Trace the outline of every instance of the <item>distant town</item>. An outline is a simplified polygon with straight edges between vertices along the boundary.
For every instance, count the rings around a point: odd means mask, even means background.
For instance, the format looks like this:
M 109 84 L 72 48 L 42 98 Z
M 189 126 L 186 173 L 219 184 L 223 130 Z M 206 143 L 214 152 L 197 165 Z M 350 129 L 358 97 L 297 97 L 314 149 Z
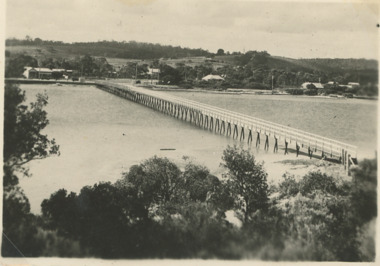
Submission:
M 6 78 L 17 78 L 65 81 L 80 81 L 96 79 L 124 79 L 137 84 L 172 88 L 191 89 L 195 88 L 208 90 L 298 95 L 344 97 L 376 97 L 378 93 L 377 61 L 362 59 L 293 59 L 269 55 L 267 51 L 225 52 L 221 47 L 215 54 L 201 49 L 194 49 L 133 42 L 113 42 L 77 43 L 69 44 L 60 42 L 44 41 L 38 38 L 33 39 L 29 37 L 24 40 L 10 39 L 6 41 Z

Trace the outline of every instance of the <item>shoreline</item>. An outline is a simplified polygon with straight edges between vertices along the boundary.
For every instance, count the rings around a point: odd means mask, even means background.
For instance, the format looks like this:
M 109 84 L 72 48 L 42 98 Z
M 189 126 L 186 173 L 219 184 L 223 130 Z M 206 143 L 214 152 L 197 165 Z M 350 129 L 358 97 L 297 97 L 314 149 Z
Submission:
M 81 85 L 97 85 L 97 83 L 96 82 L 88 81 L 83 82 L 66 80 L 49 80 L 33 79 L 13 78 L 5 78 L 4 81 L 14 82 L 22 84 L 58 84 Z
M 132 85 L 138 87 L 142 87 L 149 90 L 165 92 L 165 91 L 172 92 L 189 92 L 217 94 L 238 95 L 246 95 L 285 96 L 290 96 L 306 98 L 338 99 L 346 100 L 349 99 L 356 99 L 377 101 L 379 97 L 361 96 L 353 96 L 352 98 L 348 98 L 343 96 L 329 96 L 317 95 L 313 96 L 305 95 L 293 95 L 286 93 L 280 92 L 272 93 L 272 90 L 259 90 L 251 89 L 253 90 L 243 89 L 233 89 L 232 91 L 216 89 L 210 89 L 194 88 L 188 89 L 177 87 L 158 87 L 154 85 L 152 86 L 139 85 L 126 83 L 122 83 L 114 82 L 122 85 Z M 98 85 L 97 80 L 80 82 L 81 81 L 57 80 L 47 80 L 35 79 L 13 78 L 5 78 L 4 81 L 16 82 L 22 84 L 59 84 L 82 85 Z M 111 82 L 118 80 L 110 80 Z

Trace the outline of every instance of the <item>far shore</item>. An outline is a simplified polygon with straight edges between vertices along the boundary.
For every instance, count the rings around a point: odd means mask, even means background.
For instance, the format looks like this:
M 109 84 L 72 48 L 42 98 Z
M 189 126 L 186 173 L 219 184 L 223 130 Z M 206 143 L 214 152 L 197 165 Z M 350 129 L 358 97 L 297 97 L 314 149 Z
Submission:
M 285 92 L 281 88 L 281 91 L 275 90 L 274 91 L 270 90 L 243 89 L 217 89 L 193 88 L 187 89 L 175 86 L 157 85 L 151 85 L 137 84 L 122 82 L 118 83 L 116 79 L 107 80 L 119 84 L 132 85 L 149 89 L 156 91 L 188 92 L 218 94 L 239 95 L 243 94 L 254 95 L 266 95 L 283 96 L 283 95 L 299 97 L 308 98 L 340 99 L 351 99 L 340 95 L 317 95 L 313 96 L 305 95 L 292 95 Z M 59 85 L 63 84 L 80 85 L 97 85 L 97 79 L 85 80 L 84 82 L 67 80 L 62 79 L 54 80 L 31 79 L 19 78 L 5 78 L 5 81 L 15 82 L 23 84 L 55 84 Z M 373 97 L 365 96 L 358 96 L 354 95 L 352 99 L 378 100 L 378 97 L 374 96 Z
M 140 86 L 142 87 L 156 91 L 160 91 L 187 92 L 203 93 L 218 94 L 243 95 L 241 94 L 256 95 L 263 95 L 270 96 L 268 95 L 279 96 L 290 96 L 308 98 L 313 98 L 336 99 L 350 99 L 346 97 L 342 96 L 317 95 L 313 96 L 305 95 L 292 95 L 285 92 L 274 91 L 268 90 L 243 89 L 242 90 L 234 89 L 230 91 L 226 90 L 214 89 L 192 88 L 191 89 L 177 88 L 164 88 L 152 86 Z M 358 96 L 354 95 L 351 99 L 361 99 L 372 100 L 378 100 L 378 97 Z

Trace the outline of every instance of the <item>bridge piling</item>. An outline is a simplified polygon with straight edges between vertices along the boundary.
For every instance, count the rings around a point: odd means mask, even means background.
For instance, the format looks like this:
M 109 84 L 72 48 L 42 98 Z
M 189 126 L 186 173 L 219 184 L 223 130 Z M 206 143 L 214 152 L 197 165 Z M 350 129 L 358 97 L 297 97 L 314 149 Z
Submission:
M 240 137 L 240 141 L 244 140 L 245 136 L 244 135 L 244 128 L 242 125 L 241 130 Z
M 275 137 L 274 136 L 275 141 L 274 148 L 273 152 L 276 153 L 278 152 L 278 139 Z
M 256 148 L 259 148 L 260 144 L 260 132 L 257 131 L 256 146 Z
M 234 124 L 233 139 L 235 139 L 235 137 L 238 138 L 238 131 L 237 126 L 238 125 Z
M 250 128 L 249 130 L 247 142 L 249 145 L 252 141 L 252 131 Z
M 231 134 L 231 124 L 232 123 L 228 122 L 227 131 L 227 136 L 230 136 Z
M 266 138 L 264 148 L 264 150 L 268 151 L 269 147 L 269 138 L 267 134 L 266 133 Z
M 300 148 L 308 147 L 309 153 L 321 152 L 321 158 L 326 158 L 327 154 L 332 158 L 338 158 L 344 166 L 347 171 L 355 160 L 350 159 L 356 154 L 356 147 L 352 145 L 299 130 L 246 115 L 193 101 L 173 96 L 160 92 L 147 90 L 136 86 L 124 85 L 113 83 L 106 81 L 97 81 L 96 84 L 98 88 L 115 95 L 146 106 L 158 111 L 194 124 L 200 127 L 207 128 L 211 131 L 214 131 L 227 136 L 232 136 L 236 140 L 239 136 L 239 131 L 238 126 L 242 127 L 240 134 L 240 141 L 245 140 L 245 127 L 248 131 L 248 135 L 247 140 L 248 144 L 252 143 L 252 129 L 256 130 L 257 134 L 256 143 L 256 147 L 260 147 L 260 132 L 265 132 L 266 138 L 264 149 L 269 150 L 269 138 L 267 143 L 267 137 L 273 134 L 275 139 L 274 150 L 275 154 L 278 150 L 278 139 L 285 138 L 285 154 L 287 154 L 287 144 L 296 141 L 297 156 Z M 234 127 L 232 135 L 232 123 Z

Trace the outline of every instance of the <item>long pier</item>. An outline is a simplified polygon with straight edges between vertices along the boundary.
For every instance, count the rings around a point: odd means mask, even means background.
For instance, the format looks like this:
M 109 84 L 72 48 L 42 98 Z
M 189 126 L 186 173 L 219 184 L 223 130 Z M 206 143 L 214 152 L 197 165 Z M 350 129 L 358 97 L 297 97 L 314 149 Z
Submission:
M 346 170 L 356 161 L 357 147 L 352 145 L 296 129 L 228 110 L 159 92 L 141 88 L 135 86 L 118 84 L 105 81 L 96 81 L 98 87 L 103 90 L 143 105 L 208 130 L 240 140 L 252 145 L 255 140 L 256 147 L 260 147 L 261 142 L 264 142 L 264 149 L 269 150 L 270 141 L 273 145 L 273 151 L 278 153 L 278 147 L 280 140 L 285 148 L 284 154 L 287 154 L 291 144 L 298 155 L 301 149 L 306 150 L 310 158 L 314 155 L 318 154 L 323 158 L 329 158 L 338 160 L 344 165 Z

